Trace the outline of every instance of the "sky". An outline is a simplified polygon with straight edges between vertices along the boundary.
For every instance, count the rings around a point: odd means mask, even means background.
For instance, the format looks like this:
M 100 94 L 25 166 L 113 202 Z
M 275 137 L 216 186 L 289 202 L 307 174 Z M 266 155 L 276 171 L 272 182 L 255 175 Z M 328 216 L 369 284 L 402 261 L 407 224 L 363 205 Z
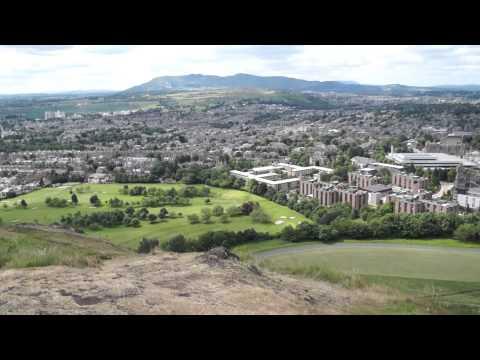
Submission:
M 224 76 L 245 73 L 262 76 L 288 76 L 307 80 L 330 81 L 354 81 L 365 84 L 398 84 L 422 86 L 472 84 L 480 84 L 480 45 L 431 46 L 391 45 L 315 45 L 307 46 L 289 45 L 95 45 L 0 45 L 0 94 L 45 93 L 79 90 L 122 90 L 141 84 L 159 76 L 174 75 L 203 74 Z

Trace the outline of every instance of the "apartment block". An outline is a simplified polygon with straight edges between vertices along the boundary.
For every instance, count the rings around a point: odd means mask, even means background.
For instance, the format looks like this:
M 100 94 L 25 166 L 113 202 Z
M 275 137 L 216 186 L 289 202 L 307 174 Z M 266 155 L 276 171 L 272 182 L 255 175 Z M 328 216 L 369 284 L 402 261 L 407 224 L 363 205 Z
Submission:
M 335 185 L 312 181 L 312 180 L 302 180 L 300 182 L 300 194 L 311 197 L 318 200 L 321 206 L 331 206 L 340 203 L 348 204 L 355 209 L 360 209 L 368 205 L 368 192 L 360 190 L 356 188 L 335 186 Z
M 359 188 L 364 190 L 373 185 L 377 184 L 379 179 L 375 176 L 371 174 L 363 172 L 349 172 L 348 175 L 348 183 L 353 186 L 355 186 Z
M 398 173 L 394 173 L 392 176 L 392 182 L 393 186 L 397 186 L 402 188 L 407 189 L 415 193 L 421 192 L 428 184 L 428 178 L 420 177 L 416 175 L 412 174 Z

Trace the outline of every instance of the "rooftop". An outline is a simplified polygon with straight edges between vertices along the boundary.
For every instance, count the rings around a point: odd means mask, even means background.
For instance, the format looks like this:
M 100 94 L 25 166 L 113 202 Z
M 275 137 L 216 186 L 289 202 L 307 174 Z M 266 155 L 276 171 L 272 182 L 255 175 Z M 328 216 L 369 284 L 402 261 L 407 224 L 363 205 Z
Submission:
M 442 153 L 390 153 L 386 157 L 400 164 L 410 164 L 438 166 L 453 166 L 457 165 L 470 166 L 475 166 L 476 164 L 470 161 L 461 158 L 457 156 L 450 155 Z
M 370 192 L 382 192 L 391 191 L 393 187 L 381 184 L 374 184 L 370 186 L 365 189 Z

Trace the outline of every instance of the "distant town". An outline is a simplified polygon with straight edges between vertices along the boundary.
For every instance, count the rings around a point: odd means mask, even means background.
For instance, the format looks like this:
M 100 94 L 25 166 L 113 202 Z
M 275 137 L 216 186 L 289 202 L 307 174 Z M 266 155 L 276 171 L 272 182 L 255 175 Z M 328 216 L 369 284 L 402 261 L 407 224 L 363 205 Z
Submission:
M 325 95 L 321 98 L 340 103 L 348 109 L 352 103 L 367 110 L 318 110 L 286 105 L 237 100 L 206 103 L 201 109 L 197 106 L 161 106 L 148 110 L 130 110 L 96 113 L 67 113 L 63 111 L 46 111 L 43 119 L 30 120 L 18 118 L 2 121 L 1 131 L 2 151 L 0 155 L 0 198 L 12 198 L 43 187 L 68 182 L 102 183 L 121 182 L 173 182 L 180 179 L 192 169 L 225 168 L 231 177 L 260 183 L 278 192 L 295 193 L 317 200 L 322 207 L 344 202 L 356 209 L 368 206 L 375 207 L 392 202 L 396 213 L 440 212 L 444 213 L 473 211 L 480 209 L 480 152 L 476 146 L 479 134 L 457 126 L 441 128 L 426 124 L 417 128 L 409 127 L 406 120 L 404 130 L 385 126 L 390 122 L 395 125 L 403 112 L 388 110 L 393 99 L 374 96 Z M 399 104 L 432 103 L 432 98 L 396 98 Z

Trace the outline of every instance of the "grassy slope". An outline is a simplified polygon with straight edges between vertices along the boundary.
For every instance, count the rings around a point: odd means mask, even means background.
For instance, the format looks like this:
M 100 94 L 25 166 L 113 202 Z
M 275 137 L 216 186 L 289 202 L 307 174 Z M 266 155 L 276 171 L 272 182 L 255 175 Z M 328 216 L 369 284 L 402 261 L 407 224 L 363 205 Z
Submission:
M 320 249 L 312 249 L 308 251 L 295 254 L 288 254 L 276 255 L 268 258 L 268 262 L 272 265 L 279 268 L 286 267 L 324 266 L 348 273 L 356 273 L 364 275 L 375 275 L 457 281 L 470 281 L 474 282 L 480 280 L 480 252 L 458 252 L 452 253 L 447 249 L 435 248 L 429 249 L 401 248 L 348 248 L 327 247 Z
M 374 286 L 381 291 L 396 295 L 396 299 L 383 308 L 378 308 L 367 306 L 352 309 L 352 313 L 371 314 L 427 314 L 431 313 L 460 314 L 480 314 L 480 254 L 476 253 L 467 254 L 449 253 L 449 247 L 455 247 L 454 240 L 441 239 L 434 246 L 438 247 L 447 242 L 447 247 L 434 249 L 429 254 L 421 251 L 416 254 L 388 250 L 384 251 L 369 249 L 358 251 L 342 249 L 336 255 L 325 251 L 323 259 L 319 261 L 319 255 L 312 252 L 299 257 L 294 255 L 269 258 L 263 265 L 274 271 L 337 283 L 350 287 Z M 275 241 L 251 244 L 237 248 L 244 259 L 253 251 L 263 251 L 286 246 L 295 246 L 295 244 Z M 419 241 L 397 239 L 399 244 L 428 245 L 432 240 Z M 391 276 L 396 273 L 406 276 Z M 389 239 L 383 242 L 391 243 Z
M 113 245 L 106 241 L 75 234 L 71 234 L 63 232 L 52 231 L 45 229 L 34 229 L 15 227 L 8 227 L 2 226 L 0 229 L 0 268 L 16 268 L 46 266 L 50 265 L 85 266 L 98 264 L 101 260 L 111 258 L 115 256 L 129 254 L 129 251 Z
M 181 233 L 188 237 L 194 238 L 205 232 L 213 230 L 229 230 L 236 231 L 254 227 L 257 231 L 264 232 L 276 233 L 289 224 L 296 225 L 300 221 L 308 221 L 305 217 L 294 211 L 252 194 L 243 191 L 212 188 L 211 205 L 207 206 L 213 208 L 216 204 L 227 208 L 233 205 L 237 206 L 248 200 L 258 201 L 263 209 L 272 217 L 273 221 L 279 220 L 280 216 L 293 217 L 295 219 L 283 219 L 285 223 L 280 225 L 270 224 L 254 224 L 250 218 L 245 216 L 231 218 L 231 222 L 227 224 L 220 224 L 217 218 L 213 218 L 214 223 L 190 225 L 185 216 L 193 213 L 200 214 L 202 207 L 207 207 L 204 202 L 205 198 L 193 198 L 191 206 L 181 207 L 166 206 L 168 211 L 183 212 L 184 218 L 172 219 L 153 225 L 147 222 L 142 222 L 141 228 L 128 228 L 123 226 L 89 233 L 109 239 L 114 243 L 124 245 L 131 248 L 135 248 L 142 237 L 156 237 L 163 241 L 175 234 Z M 112 210 L 106 206 L 98 209 L 90 207 L 89 200 L 90 196 L 97 193 L 101 200 L 105 202 L 111 198 L 116 197 L 125 201 L 141 201 L 141 196 L 134 197 L 120 194 L 119 190 L 124 185 L 118 184 L 90 184 L 91 192 L 81 194 L 77 192 L 80 204 L 75 208 L 71 207 L 65 208 L 49 208 L 44 203 L 46 196 L 70 199 L 70 190 L 79 186 L 60 188 L 48 188 L 33 192 L 17 198 L 6 200 L 0 202 L 0 216 L 6 224 L 25 223 L 32 223 L 37 221 L 41 224 L 50 224 L 60 219 L 61 215 L 78 211 L 84 212 L 105 211 Z M 29 205 L 29 209 L 18 209 L 12 206 L 16 201 L 20 202 L 23 197 Z M 173 185 L 167 184 L 145 185 L 167 189 L 174 187 L 178 189 L 185 185 L 177 184 Z M 151 212 L 158 214 L 160 208 L 149 208 Z M 3 208 L 1 203 L 10 203 L 9 208 Z M 129 184 L 130 189 L 136 184 Z
M 446 238 L 440 239 L 388 239 L 366 240 L 343 240 L 342 243 L 361 244 L 379 243 L 392 244 L 415 245 L 456 248 L 480 248 L 480 244 L 470 243 L 464 243 L 454 239 Z M 251 255 L 256 252 L 271 250 L 283 247 L 298 246 L 315 243 L 314 241 L 308 242 L 292 243 L 277 239 L 260 242 L 241 245 L 233 249 L 238 255 L 245 259 L 250 258 Z
M 415 245 L 420 245 L 440 247 L 459 248 L 480 248 L 480 244 L 472 243 L 465 243 L 454 239 L 448 238 L 442 238 L 436 239 L 390 239 L 368 240 L 345 240 L 344 243 L 387 243 L 392 244 Z

